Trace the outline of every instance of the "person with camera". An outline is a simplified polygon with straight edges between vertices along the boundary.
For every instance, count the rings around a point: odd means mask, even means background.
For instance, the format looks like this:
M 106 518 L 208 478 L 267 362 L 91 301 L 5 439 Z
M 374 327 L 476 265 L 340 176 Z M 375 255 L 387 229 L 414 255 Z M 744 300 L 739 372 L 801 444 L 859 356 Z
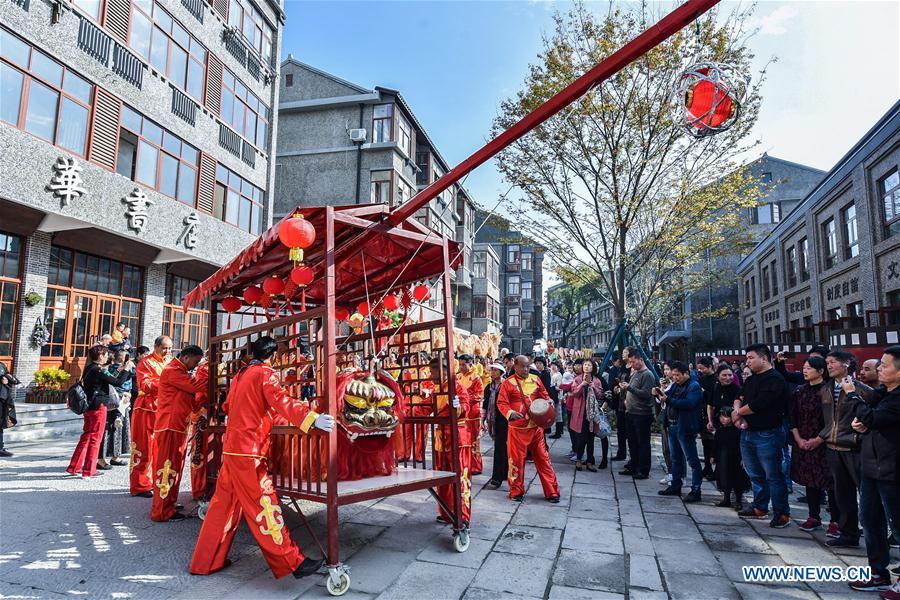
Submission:
M 576 434 L 576 460 L 575 469 L 580 472 L 583 468 L 582 457 L 584 456 L 587 470 L 593 472 L 597 471 L 594 453 L 594 439 L 600 432 L 600 413 L 608 408 L 607 398 L 604 389 L 602 378 L 598 376 L 598 366 L 593 360 L 585 360 L 581 365 L 581 373 L 575 379 L 572 392 L 573 400 L 573 408 L 571 413 L 569 426 Z M 607 437 L 601 437 L 602 457 L 599 469 L 606 469 L 608 462 L 609 442 Z
M 13 374 L 9 372 L 4 364 L 0 362 L 0 457 L 10 457 L 14 455 L 5 448 L 3 440 L 3 430 L 15 426 L 17 423 L 14 401 L 15 397 L 15 386 L 21 383 Z
M 669 443 L 672 451 L 672 482 L 670 486 L 658 492 L 662 496 L 681 496 L 682 479 L 685 473 L 685 458 L 692 471 L 691 492 L 684 498 L 684 503 L 695 503 L 701 501 L 701 487 L 703 479 L 703 468 L 697 453 L 696 437 L 700 429 L 699 408 L 703 401 L 703 391 L 698 382 L 691 377 L 689 367 L 680 361 L 674 361 L 671 365 L 671 373 L 674 383 L 667 393 L 659 387 L 654 387 L 651 393 L 664 405 L 667 414 Z
M 107 409 L 111 398 L 116 392 L 114 388 L 119 387 L 130 377 L 131 359 L 128 358 L 117 376 L 111 376 L 104 369 L 109 360 L 109 349 L 101 345 L 95 345 L 88 352 L 88 363 L 83 371 L 81 381 L 88 403 L 87 410 L 83 412 L 84 424 L 83 431 L 66 471 L 73 476 L 80 469 L 83 477 L 92 477 L 97 475 L 99 451 L 106 422 Z M 105 469 L 112 468 L 106 465 Z
M 743 510 L 743 495 L 750 487 L 749 479 L 741 464 L 740 431 L 735 425 L 732 416 L 734 401 L 740 396 L 740 387 L 735 380 L 733 367 L 727 363 L 722 363 L 717 369 L 717 381 L 707 401 L 708 429 L 714 433 L 717 469 L 716 474 L 718 486 L 723 493 L 723 499 L 715 505 L 721 507 L 732 507 L 738 511 Z M 733 494 L 735 503 L 730 502 Z

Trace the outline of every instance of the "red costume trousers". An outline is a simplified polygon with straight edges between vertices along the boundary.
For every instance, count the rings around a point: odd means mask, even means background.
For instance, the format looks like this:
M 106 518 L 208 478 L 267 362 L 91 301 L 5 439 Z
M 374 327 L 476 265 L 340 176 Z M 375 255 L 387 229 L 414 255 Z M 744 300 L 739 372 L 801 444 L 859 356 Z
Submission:
M 480 447 L 481 427 L 481 417 L 475 417 L 466 419 L 468 435 L 471 445 L 471 459 L 472 475 L 479 474 L 483 471 L 483 461 Z
M 527 428 L 509 427 L 508 436 L 509 471 L 508 480 L 511 498 L 525 493 L 524 484 L 524 474 L 526 454 L 530 451 L 536 469 L 540 478 L 545 498 L 560 496 L 560 492 L 556 475 L 552 468 L 543 430 L 537 427 Z
M 275 577 L 280 578 L 292 573 L 300 564 L 304 557 L 292 539 L 282 516 L 282 511 L 265 461 L 257 458 L 229 455 L 225 454 L 223 459 L 214 494 L 203 523 L 189 569 L 192 574 L 205 575 L 215 572 L 223 567 L 242 517 L 245 519 Z
M 151 520 L 159 522 L 166 521 L 175 514 L 187 446 L 187 434 L 168 430 L 164 430 L 154 433 L 154 449 L 155 465 L 154 484 L 151 512 Z
M 206 466 L 208 447 L 207 433 L 202 431 L 198 433 L 195 428 L 191 437 L 191 465 L 190 469 L 191 477 L 191 492 L 193 500 L 198 500 L 204 497 L 206 490 Z M 194 460 L 199 456 L 199 462 Z M 196 423 L 192 427 L 197 428 Z
M 80 469 L 84 476 L 92 476 L 96 474 L 98 457 L 104 429 L 106 425 L 107 406 L 103 405 L 99 409 L 84 411 L 83 416 L 84 420 L 83 431 L 73 453 L 67 472 L 74 475 Z
M 466 525 L 471 525 L 471 449 L 467 439 L 467 427 L 463 424 L 458 427 L 459 433 L 459 452 L 461 495 L 462 508 L 461 512 L 462 520 Z M 453 485 L 448 484 L 437 487 L 436 493 L 447 507 L 453 511 L 454 505 Z M 450 451 L 436 451 L 436 469 L 448 471 L 452 470 L 452 459 Z M 454 523 L 453 516 L 446 511 L 438 504 L 439 517 L 450 523 Z M 450 444 L 446 427 L 441 427 L 440 432 L 442 443 L 445 439 L 448 448 Z
M 155 412 L 137 408 L 132 413 L 130 473 L 130 493 L 133 495 L 153 490 L 153 434 L 155 422 Z

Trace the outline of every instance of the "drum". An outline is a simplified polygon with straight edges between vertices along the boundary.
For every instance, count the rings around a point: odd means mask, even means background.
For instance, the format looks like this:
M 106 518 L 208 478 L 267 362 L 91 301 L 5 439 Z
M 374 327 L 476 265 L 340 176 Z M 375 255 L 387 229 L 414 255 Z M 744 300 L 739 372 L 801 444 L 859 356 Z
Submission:
M 530 405 L 528 411 L 528 416 L 532 422 L 536 424 L 539 428 L 546 429 L 553 426 L 555 419 L 555 409 L 552 401 L 540 398 L 533 401 Z

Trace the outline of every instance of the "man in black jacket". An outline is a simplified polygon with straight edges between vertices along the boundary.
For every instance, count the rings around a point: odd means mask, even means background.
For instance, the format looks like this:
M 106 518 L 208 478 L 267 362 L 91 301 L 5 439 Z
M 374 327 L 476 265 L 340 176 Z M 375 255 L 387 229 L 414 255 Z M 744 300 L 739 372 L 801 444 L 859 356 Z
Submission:
M 890 560 L 887 527 L 888 521 L 894 531 L 900 531 L 900 493 L 898 489 L 898 445 L 900 441 L 900 344 L 886 348 L 878 371 L 881 387 L 875 390 L 872 400 L 868 403 L 859 395 L 853 382 L 849 378 L 841 384 L 847 394 L 855 415 L 852 425 L 853 430 L 862 435 L 860 455 L 860 513 L 865 539 L 869 566 L 873 569 L 871 580 L 850 583 L 850 587 L 859 591 L 887 591 L 891 583 L 888 568 Z M 900 598 L 900 592 L 887 592 L 889 600 Z
M 703 391 L 703 399 L 698 410 L 700 417 L 700 435 L 704 456 L 703 478 L 713 482 L 716 478 L 712 462 L 715 455 L 715 439 L 711 429 L 707 426 L 709 422 L 707 417 L 706 406 L 717 382 L 713 361 L 711 357 L 703 356 L 697 362 L 698 381 Z
M 495 406 L 500 387 L 504 377 L 505 368 L 503 364 L 495 363 L 489 366 L 491 381 L 484 388 L 484 394 L 481 411 L 483 427 L 493 439 L 494 443 L 492 474 L 487 486 L 491 489 L 498 489 L 508 477 L 508 452 L 507 448 L 508 428 L 508 421 Z

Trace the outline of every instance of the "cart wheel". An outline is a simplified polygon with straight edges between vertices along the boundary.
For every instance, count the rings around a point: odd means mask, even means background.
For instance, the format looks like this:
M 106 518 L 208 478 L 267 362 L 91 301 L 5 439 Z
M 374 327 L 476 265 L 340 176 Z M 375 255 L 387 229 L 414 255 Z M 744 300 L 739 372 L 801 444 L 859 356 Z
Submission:
M 339 579 L 337 584 L 330 574 L 326 576 L 326 586 L 330 595 L 335 596 L 340 596 L 345 594 L 350 588 L 350 578 L 349 574 L 344 572 L 339 574 Z
M 457 552 L 462 553 L 466 551 L 469 547 L 470 539 L 468 530 L 462 530 L 454 535 L 453 542 L 454 548 Z
M 200 520 L 204 520 L 208 510 L 209 502 L 200 501 L 198 504 L 197 515 Z

